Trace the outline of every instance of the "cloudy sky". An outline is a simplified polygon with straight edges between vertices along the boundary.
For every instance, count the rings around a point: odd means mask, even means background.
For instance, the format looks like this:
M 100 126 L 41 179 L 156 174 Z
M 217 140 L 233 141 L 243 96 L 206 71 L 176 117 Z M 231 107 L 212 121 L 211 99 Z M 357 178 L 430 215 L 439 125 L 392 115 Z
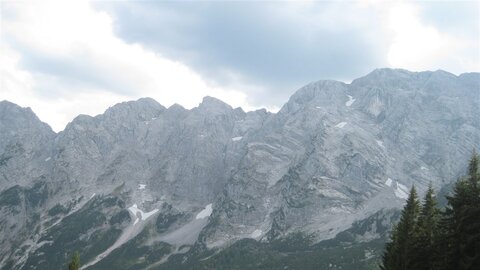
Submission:
M 42 120 L 50 124 L 55 131 L 59 131 L 78 114 L 97 115 L 115 103 L 149 96 L 167 107 L 177 102 L 187 108 L 195 107 L 206 94 L 221 99 L 235 107 L 242 106 L 246 111 L 262 107 L 275 111 L 301 86 L 320 79 L 333 79 L 348 82 L 380 67 L 404 68 L 415 71 L 444 69 L 455 74 L 480 70 L 480 1 L 377 1 L 373 0 L 353 1 L 135 1 L 86 1 L 0 0 L 0 100 L 8 100 L 33 109 Z

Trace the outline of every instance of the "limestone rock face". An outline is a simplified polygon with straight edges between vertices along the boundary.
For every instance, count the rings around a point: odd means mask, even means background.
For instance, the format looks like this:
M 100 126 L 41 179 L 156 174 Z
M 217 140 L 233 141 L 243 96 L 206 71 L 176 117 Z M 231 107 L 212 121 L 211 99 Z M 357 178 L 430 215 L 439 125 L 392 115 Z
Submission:
M 0 101 L 0 191 L 18 184 L 24 186 L 32 184 L 32 180 L 37 179 L 49 171 L 48 167 L 45 163 L 49 156 L 45 153 L 49 151 L 55 138 L 55 134 L 47 124 L 41 122 L 32 111 L 30 108 L 22 108 L 14 104 L 7 101 Z
M 72 220 L 93 220 L 75 232 L 88 244 L 87 261 L 94 265 L 123 244 L 138 240 L 146 230 L 150 230 L 148 244 L 164 241 L 171 245 L 192 245 L 196 242 L 204 243 L 207 248 L 221 248 L 243 238 L 270 241 L 299 231 L 313 236 L 316 241 L 332 238 L 351 227 L 354 222 L 366 219 L 384 209 L 401 207 L 412 183 L 422 192 L 431 181 L 437 190 L 463 174 L 472 149 L 480 146 L 480 73 L 469 73 L 458 76 L 442 71 L 416 73 L 403 70 L 379 69 L 349 84 L 333 81 L 320 81 L 308 84 L 296 92 L 277 114 L 262 110 L 246 112 L 207 96 L 198 107 L 188 110 L 177 104 L 167 108 L 148 98 L 117 104 L 98 117 L 79 115 L 61 132 L 55 133 L 37 118 L 33 112 L 6 101 L 0 102 L 0 268 L 28 269 L 28 265 L 37 265 L 37 269 L 51 269 L 60 265 L 47 265 L 42 256 L 66 256 L 63 250 L 74 249 L 77 241 L 63 247 L 57 232 L 63 226 L 73 226 Z M 109 245 L 95 246 L 101 240 Z M 176 247 L 171 252 L 182 252 Z

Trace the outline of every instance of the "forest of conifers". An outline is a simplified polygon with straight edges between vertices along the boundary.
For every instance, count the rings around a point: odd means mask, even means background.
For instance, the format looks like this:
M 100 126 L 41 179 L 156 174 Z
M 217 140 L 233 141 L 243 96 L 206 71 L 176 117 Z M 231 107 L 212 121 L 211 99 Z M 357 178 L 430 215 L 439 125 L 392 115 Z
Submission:
M 479 156 L 474 152 L 469 163 L 467 176 L 457 180 L 450 195 L 446 197 L 447 205 L 442 209 L 438 206 L 433 188 L 430 186 L 421 202 L 413 185 L 409 197 L 402 211 L 400 220 L 392 230 L 390 241 L 386 244 L 380 268 L 384 270 L 405 270 L 409 269 L 424 270 L 453 270 L 480 269 L 480 189 Z

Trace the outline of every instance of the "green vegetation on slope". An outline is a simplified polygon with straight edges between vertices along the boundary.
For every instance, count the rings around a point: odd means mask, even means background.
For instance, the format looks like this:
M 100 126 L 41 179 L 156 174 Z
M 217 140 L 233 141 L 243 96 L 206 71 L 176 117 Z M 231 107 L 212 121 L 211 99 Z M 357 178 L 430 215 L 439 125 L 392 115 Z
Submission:
M 117 218 L 125 206 L 122 200 L 116 197 L 110 196 L 106 197 L 97 197 L 88 202 L 84 207 L 68 216 L 64 217 L 61 223 L 52 227 L 43 235 L 39 241 L 45 243 L 30 255 L 24 267 L 26 269 L 66 269 L 70 254 L 77 250 L 84 261 L 88 261 L 105 250 L 117 240 L 122 231 L 122 225 L 117 221 L 127 218 L 130 222 L 130 217 Z M 109 220 L 106 212 L 109 212 L 113 217 Z
M 438 270 L 457 269 L 461 270 L 480 269 L 480 183 L 479 156 L 474 152 L 470 161 L 468 169 L 468 175 L 455 183 L 452 195 L 446 197 L 447 205 L 443 211 L 439 211 L 432 187 L 428 190 L 421 206 L 413 186 L 400 220 L 393 230 L 389 241 L 386 245 L 382 260 L 382 269 L 387 270 L 413 269 L 422 270 Z
M 171 246 L 163 242 L 158 242 L 147 244 L 151 236 L 151 232 L 152 228 L 148 227 L 138 235 L 120 247 L 111 252 L 108 256 L 94 265 L 87 268 L 87 270 L 92 270 L 117 269 L 140 270 L 145 269 L 149 266 L 159 261 L 173 251 Z
M 398 219 L 398 212 L 394 210 L 380 212 L 365 220 L 355 223 L 350 229 L 339 234 L 335 238 L 312 245 L 313 239 L 307 235 L 300 233 L 291 234 L 287 237 L 274 240 L 270 242 L 261 242 L 250 239 L 244 239 L 236 242 L 227 248 L 216 252 L 211 250 L 207 250 L 204 245 L 197 243 L 187 253 L 172 255 L 167 262 L 155 268 L 161 270 L 188 270 L 193 269 L 197 270 L 218 269 L 240 270 L 257 269 L 296 269 L 300 270 L 319 269 L 360 269 L 378 269 L 379 258 L 386 239 L 388 227 L 383 225 L 382 219 L 393 220 Z M 357 237 L 366 233 L 372 227 L 376 227 L 379 237 L 365 242 L 357 241 Z

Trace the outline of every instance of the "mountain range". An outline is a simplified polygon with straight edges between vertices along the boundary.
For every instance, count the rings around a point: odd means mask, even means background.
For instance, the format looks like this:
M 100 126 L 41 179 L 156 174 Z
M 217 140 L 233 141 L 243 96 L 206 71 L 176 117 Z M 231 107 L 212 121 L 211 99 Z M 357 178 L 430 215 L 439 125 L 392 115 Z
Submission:
M 98 116 L 79 115 L 57 134 L 31 110 L 6 101 L 0 103 L 0 269 L 65 269 L 73 252 L 79 251 L 84 269 L 375 269 L 386 237 L 413 184 L 422 194 L 430 183 L 439 192 L 465 173 L 467 163 L 473 149 L 480 149 L 480 73 L 465 73 L 458 76 L 444 71 L 413 72 L 397 69 L 378 69 L 349 83 L 327 80 L 313 82 L 296 91 L 276 114 L 263 110 L 246 112 L 212 97 L 205 97 L 198 107 L 188 110 L 177 104 L 167 108 L 150 98 L 116 104 Z

